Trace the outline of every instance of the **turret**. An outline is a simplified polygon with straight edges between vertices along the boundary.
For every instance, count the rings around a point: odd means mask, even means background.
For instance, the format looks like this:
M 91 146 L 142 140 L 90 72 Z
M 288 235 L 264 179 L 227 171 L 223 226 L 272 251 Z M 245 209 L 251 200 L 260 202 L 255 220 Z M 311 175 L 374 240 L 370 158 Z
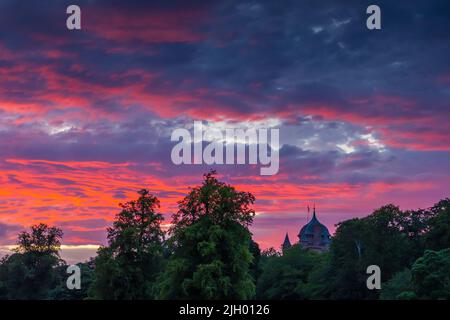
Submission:
M 299 239 L 299 243 L 305 248 L 309 248 L 318 251 L 324 251 L 328 250 L 331 239 L 329 232 L 326 226 L 319 222 L 316 215 L 315 205 L 314 204 L 313 214 L 312 218 L 306 225 L 302 227 L 298 235 Z
M 284 251 L 290 248 L 291 246 L 291 245 L 287 231 L 285 237 L 283 244 L 282 245 L 282 251 Z

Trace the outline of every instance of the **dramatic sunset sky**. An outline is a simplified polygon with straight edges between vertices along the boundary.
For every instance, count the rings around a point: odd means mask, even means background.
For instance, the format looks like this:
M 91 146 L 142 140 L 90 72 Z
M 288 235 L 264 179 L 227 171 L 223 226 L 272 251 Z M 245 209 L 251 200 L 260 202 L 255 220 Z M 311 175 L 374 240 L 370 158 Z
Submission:
M 198 185 L 211 166 L 177 166 L 172 164 L 170 135 L 175 128 L 190 128 L 194 120 L 203 120 L 207 126 L 222 128 L 227 126 L 280 128 L 280 172 L 273 176 L 259 176 L 259 166 L 215 166 L 221 179 L 255 195 L 257 215 L 251 230 L 261 247 L 279 247 L 287 230 L 293 242 L 306 219 L 306 206 L 315 202 L 319 219 L 333 232 L 338 221 L 364 216 L 383 204 L 394 203 L 405 209 L 428 207 L 450 194 L 450 3 L 446 1 L 185 1 L 116 1 L 112 0 L 42 1 L 0 0 L 0 253 L 16 242 L 17 233 L 35 223 L 44 222 L 63 228 L 65 257 L 70 261 L 84 258 L 105 242 L 105 231 L 119 211 L 118 203 L 136 198 L 136 191 L 145 187 L 160 198 L 166 224 L 190 186 Z M 77 3 L 82 9 L 82 31 L 68 31 L 65 26 L 66 6 Z M 382 30 L 370 31 L 366 28 L 366 7 L 377 3 L 382 9 Z

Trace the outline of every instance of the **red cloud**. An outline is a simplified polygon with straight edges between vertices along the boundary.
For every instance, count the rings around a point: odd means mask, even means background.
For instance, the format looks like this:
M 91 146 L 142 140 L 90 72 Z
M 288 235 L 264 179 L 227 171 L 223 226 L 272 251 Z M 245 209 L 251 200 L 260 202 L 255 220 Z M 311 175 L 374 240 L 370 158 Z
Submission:
M 86 17 L 84 20 L 84 27 L 87 32 L 92 32 L 97 36 L 104 39 L 124 43 L 132 43 L 137 41 L 141 43 L 163 43 L 194 42 L 199 41 L 204 37 L 198 30 L 199 25 L 207 19 L 207 15 L 201 9 L 169 10 L 154 9 L 143 12 L 135 10 L 126 14 L 116 9 L 98 8 L 92 8 L 86 11 Z
M 170 214 L 176 211 L 178 201 L 187 193 L 190 187 L 200 183 L 200 177 L 183 176 L 167 177 L 152 174 L 151 170 L 146 172 L 134 171 L 132 163 L 125 163 L 58 161 L 19 159 L 10 159 L 0 165 L 0 196 L 2 200 L 0 207 L 0 220 L 7 223 L 27 226 L 33 223 L 44 222 L 58 225 L 62 223 L 71 236 L 66 240 L 73 244 L 93 243 L 98 244 L 99 235 L 104 232 L 97 227 L 83 228 L 83 220 L 101 219 L 111 222 L 119 209 L 118 203 L 136 198 L 136 191 L 145 187 L 160 197 L 162 205 L 161 209 L 166 217 L 166 224 L 170 222 Z M 409 208 L 417 205 L 425 200 L 434 201 L 439 194 L 443 183 L 438 181 L 430 181 L 426 183 L 419 181 L 397 182 L 388 183 L 382 182 L 352 184 L 348 183 L 327 183 L 315 184 L 313 179 L 310 183 L 301 185 L 289 181 L 286 175 L 269 177 L 251 176 L 240 179 L 229 180 L 237 189 L 254 193 L 257 199 L 255 209 L 257 213 L 253 230 L 262 247 L 277 246 L 287 228 L 293 232 L 299 228 L 305 219 L 306 204 L 314 202 L 319 209 L 321 220 L 332 230 L 335 223 L 351 216 L 365 215 L 377 206 L 393 201 Z M 268 218 L 281 225 L 278 229 L 274 225 L 270 231 L 263 223 Z M 124 197 L 117 198 L 113 190 L 120 190 Z M 419 194 L 416 201 L 411 201 L 411 194 Z M 291 223 L 286 224 L 283 219 L 292 219 Z

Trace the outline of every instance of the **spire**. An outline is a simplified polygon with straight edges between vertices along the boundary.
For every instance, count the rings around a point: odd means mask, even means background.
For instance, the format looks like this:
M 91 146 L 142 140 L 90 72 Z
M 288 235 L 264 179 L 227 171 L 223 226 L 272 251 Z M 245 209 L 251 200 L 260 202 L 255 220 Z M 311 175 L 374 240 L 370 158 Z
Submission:
M 282 249 L 283 251 L 291 247 L 291 244 L 289 239 L 288 232 L 286 232 L 285 238 L 283 243 L 282 245 Z
M 313 213 L 313 219 L 317 219 L 316 216 L 315 204 L 314 202 Z

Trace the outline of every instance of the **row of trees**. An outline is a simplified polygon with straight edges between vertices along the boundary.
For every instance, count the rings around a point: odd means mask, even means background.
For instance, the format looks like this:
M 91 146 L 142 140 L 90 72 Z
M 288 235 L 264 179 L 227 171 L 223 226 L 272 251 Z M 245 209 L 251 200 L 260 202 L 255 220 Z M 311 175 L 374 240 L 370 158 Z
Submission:
M 351 219 L 338 224 L 329 252 L 322 254 L 305 250 L 297 245 L 287 250 L 281 256 L 272 249 L 269 255 L 263 253 L 261 261 L 262 273 L 257 282 L 257 297 L 265 299 L 419 299 L 450 299 L 450 198 L 439 202 L 430 209 L 422 210 L 401 211 L 397 206 L 391 205 L 384 206 L 376 210 L 370 215 L 361 219 Z M 368 290 L 366 283 L 368 276 L 366 270 L 369 265 L 377 265 L 381 268 L 382 290 Z
M 138 199 L 121 205 L 121 212 L 117 215 L 112 227 L 108 228 L 108 245 L 100 248 L 96 257 L 88 262 L 78 264 L 81 269 L 81 290 L 70 290 L 66 288 L 67 266 L 58 254 L 63 234 L 60 229 L 42 224 L 33 226 L 30 232 L 20 233 L 16 252 L 0 260 L 0 299 L 254 299 L 450 299 L 450 199 L 444 199 L 428 210 L 404 211 L 393 205 L 384 206 L 365 218 L 347 220 L 338 225 L 329 253 L 319 253 L 304 249 L 297 244 L 281 253 L 272 248 L 261 252 L 249 229 L 255 214 L 252 208 L 255 198 L 251 193 L 237 191 L 234 187 L 217 180 L 213 171 L 204 176 L 203 184 L 195 188 L 180 202 L 178 212 L 172 216 L 171 227 L 166 234 L 161 228 L 162 215 L 158 213 L 159 201 L 146 190 L 140 190 Z M 380 266 L 382 273 L 382 290 L 368 290 L 366 286 L 366 267 L 373 264 Z

